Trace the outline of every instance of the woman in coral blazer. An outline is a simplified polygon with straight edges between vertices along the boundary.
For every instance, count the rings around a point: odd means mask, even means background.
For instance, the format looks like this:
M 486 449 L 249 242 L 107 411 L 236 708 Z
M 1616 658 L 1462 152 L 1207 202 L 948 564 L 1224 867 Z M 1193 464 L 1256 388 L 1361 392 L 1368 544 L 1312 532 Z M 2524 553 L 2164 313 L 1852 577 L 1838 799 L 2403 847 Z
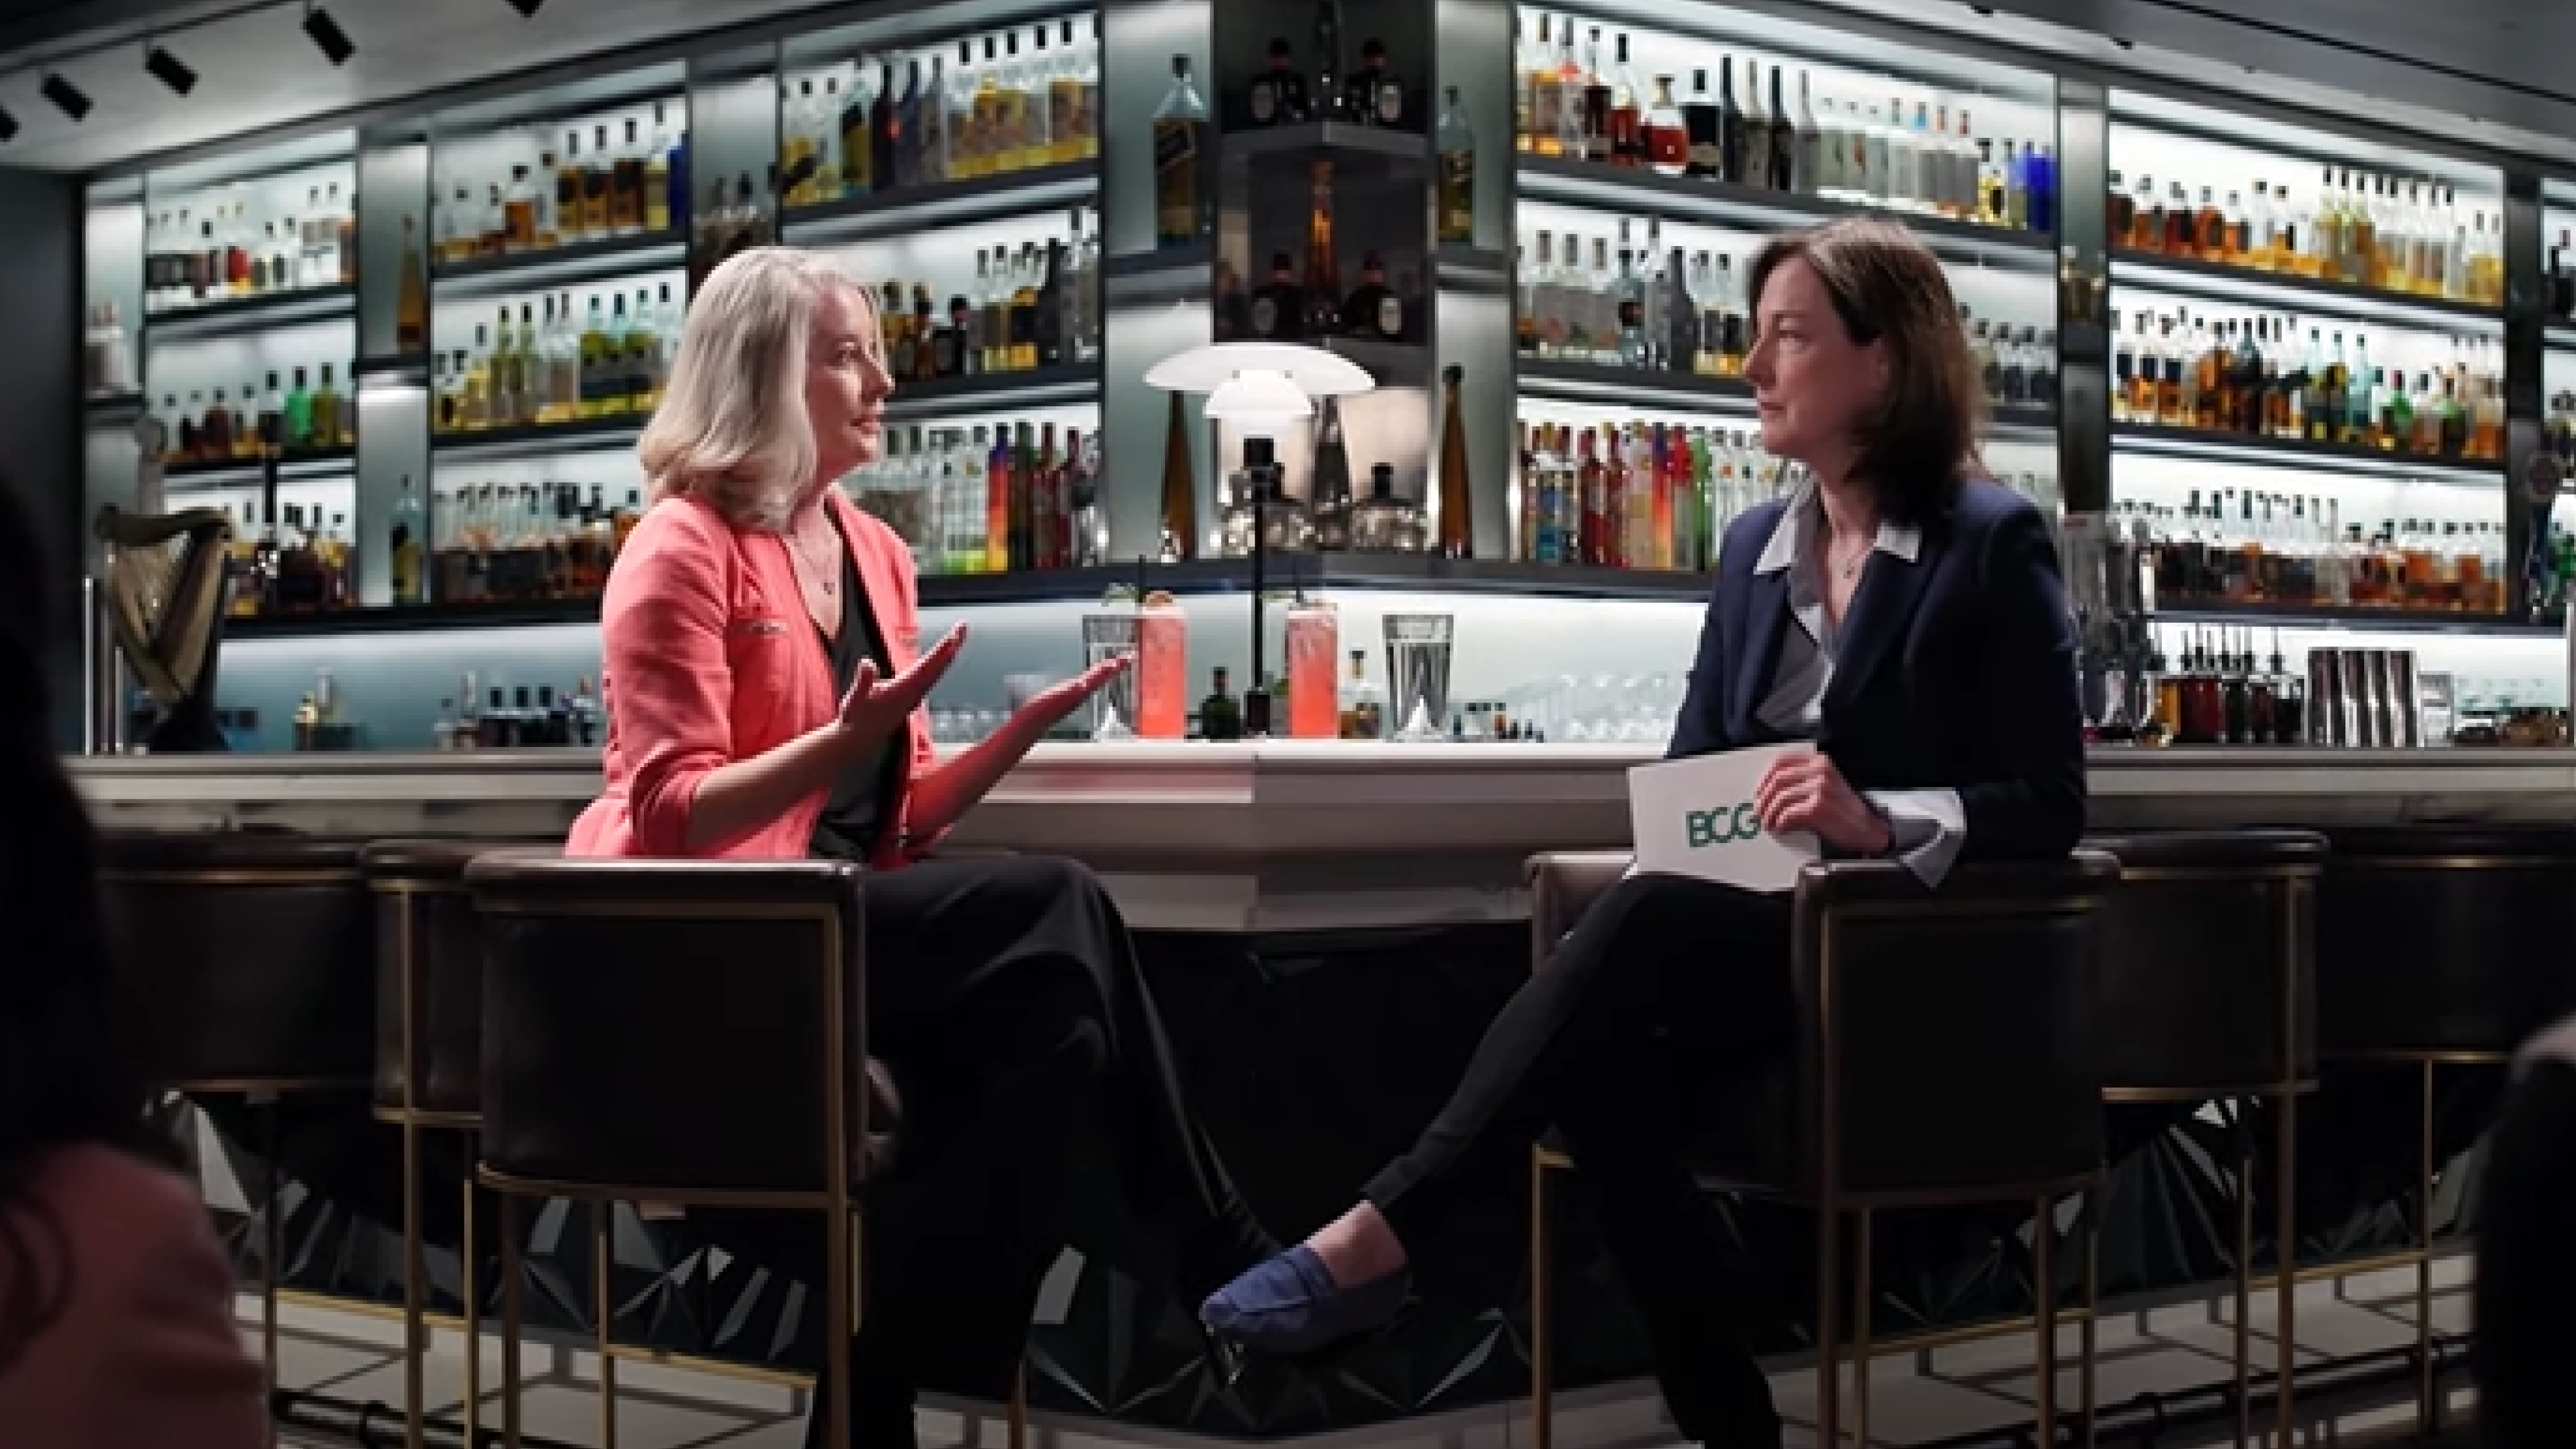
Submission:
M 655 498 L 612 570 L 603 609 L 604 690 L 611 713 L 604 792 L 573 826 L 571 854 L 747 859 L 835 856 L 867 863 L 870 1052 L 888 1066 L 901 1103 L 901 1176 L 942 1206 L 903 1231 L 873 1226 L 854 1433 L 872 1449 L 911 1443 L 912 1384 L 936 1360 L 943 1386 L 1000 1399 L 1011 1390 L 1040 1280 L 1070 1238 L 1172 1294 L 1202 1295 L 1275 1248 L 1244 1206 L 1192 1115 L 1127 932 L 1103 887 L 1079 864 L 1050 858 L 924 859 L 930 846 L 1054 725 L 1126 665 L 1106 664 L 1039 695 L 986 740 L 943 764 L 933 756 L 922 702 L 965 641 L 962 627 L 923 651 L 907 547 L 886 526 L 847 503 L 835 481 L 881 456 L 883 405 L 892 388 L 871 296 L 817 254 L 767 247 L 721 265 L 694 298 L 664 401 L 640 446 Z
M 0 950 L 0 1441 L 14 1449 L 150 1449 L 166 1445 L 248 1449 L 268 1443 L 262 1372 L 245 1354 L 233 1317 L 232 1279 L 194 1185 L 167 1166 L 172 1150 L 144 1127 L 145 1092 L 119 1072 L 88 819 L 52 752 L 38 660 L 41 558 L 5 483 L 0 483 L 0 803 L 0 920 L 8 921 L 9 943 Z

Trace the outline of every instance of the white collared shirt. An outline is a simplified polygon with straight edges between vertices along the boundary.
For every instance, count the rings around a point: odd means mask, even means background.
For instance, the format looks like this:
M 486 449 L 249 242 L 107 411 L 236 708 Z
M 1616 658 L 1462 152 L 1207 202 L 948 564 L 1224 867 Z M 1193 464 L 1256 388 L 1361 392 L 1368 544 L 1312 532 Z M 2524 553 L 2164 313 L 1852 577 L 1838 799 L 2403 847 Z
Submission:
M 1801 477 L 1753 569 L 1755 576 L 1786 573 L 1789 608 L 1799 628 L 1784 631 L 1775 671 L 1755 716 L 1764 726 L 1788 737 L 1813 739 L 1821 732 L 1823 702 L 1833 677 L 1839 629 L 1826 608 L 1820 535 L 1824 519 L 1814 480 Z M 1864 790 L 1860 793 L 1890 821 L 1894 853 L 1926 886 L 1937 886 L 1955 861 L 1965 841 L 1966 825 L 1961 797 L 1954 789 Z M 1870 558 L 1884 553 L 1910 567 L 1918 561 L 1923 539 L 1918 527 L 1881 522 Z

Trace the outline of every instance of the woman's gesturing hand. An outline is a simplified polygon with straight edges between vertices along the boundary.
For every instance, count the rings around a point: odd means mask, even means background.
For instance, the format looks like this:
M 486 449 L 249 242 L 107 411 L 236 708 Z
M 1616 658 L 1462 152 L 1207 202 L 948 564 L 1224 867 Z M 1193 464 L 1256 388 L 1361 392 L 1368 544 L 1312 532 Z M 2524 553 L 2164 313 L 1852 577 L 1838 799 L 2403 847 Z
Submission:
M 873 660 L 862 660 L 840 707 L 837 723 L 847 739 L 862 748 L 872 747 L 894 736 L 951 666 L 966 640 L 966 626 L 955 626 L 908 668 L 888 678 L 879 673 Z
M 1077 676 L 1053 685 L 1029 698 L 1018 711 L 1033 735 L 1041 738 L 1110 683 L 1133 667 L 1135 657 L 1123 653 L 1094 664 Z
M 1806 831 L 1839 850 L 1871 855 L 1883 853 L 1891 845 L 1891 830 L 1885 818 L 1847 783 L 1829 756 L 1810 749 L 1783 755 L 1771 764 L 1756 787 L 1754 804 L 1765 832 Z

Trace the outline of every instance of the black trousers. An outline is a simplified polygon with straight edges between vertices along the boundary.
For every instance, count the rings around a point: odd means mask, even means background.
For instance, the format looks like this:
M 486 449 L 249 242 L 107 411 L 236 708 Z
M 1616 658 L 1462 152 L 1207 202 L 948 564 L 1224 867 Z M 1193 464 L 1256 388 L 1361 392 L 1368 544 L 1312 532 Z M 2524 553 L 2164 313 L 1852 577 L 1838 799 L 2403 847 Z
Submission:
M 1786 1049 L 1791 1029 L 1789 900 L 1676 877 L 1638 876 L 1622 882 L 1601 899 L 1494 1019 L 1453 1096 L 1410 1150 L 1387 1165 L 1363 1191 L 1409 1244 L 1428 1242 L 1457 1202 L 1458 1167 L 1478 1153 L 1524 1151 L 1553 1124 L 1576 1161 L 1575 1187 L 1594 1214 L 1611 1257 L 1639 1311 L 1667 1405 L 1684 1439 L 1727 1447 L 1776 1445 L 1780 1429 L 1767 1381 L 1749 1353 L 1741 1320 L 1750 1280 L 1711 1203 L 1691 1180 L 1685 1149 L 1713 1112 L 1731 1110 L 1726 1081 L 1769 1065 Z
M 2576 1066 L 2544 1059 L 2513 1086 L 2491 1138 L 2479 1199 L 2480 1225 L 2475 1276 L 2475 1356 L 2482 1442 L 2491 1449 L 2534 1449 L 2566 1443 L 2567 1301 L 2576 1291 L 2576 1239 L 2568 1231 L 2569 1204 L 2576 1203 Z
M 928 861 L 867 879 L 869 1050 L 890 1066 L 904 1106 L 896 1168 L 866 1195 L 864 1328 L 851 1348 L 860 1386 L 860 1438 L 874 1449 L 907 1445 L 914 1388 L 928 1372 L 962 1392 L 998 1399 L 1010 1391 L 1042 1276 L 1068 1242 L 1178 1300 L 1183 1311 L 1276 1247 L 1247 1210 L 1188 1106 L 1168 1041 L 1124 924 L 1096 878 L 1073 861 L 1027 856 Z M 401 1222 L 399 1130 L 370 1121 L 362 1101 L 284 1103 L 282 1153 L 287 1173 L 334 1207 L 392 1231 Z M 823 1280 L 822 1229 L 809 1215 L 691 1212 L 688 1230 L 738 1256 L 810 1284 Z M 430 1135 L 423 1222 L 433 1241 L 456 1242 L 466 1153 L 452 1133 Z M 232 1140 L 257 1151 L 267 1124 L 236 1102 L 202 1103 Z M 488 1217 L 477 1240 L 493 1243 Z

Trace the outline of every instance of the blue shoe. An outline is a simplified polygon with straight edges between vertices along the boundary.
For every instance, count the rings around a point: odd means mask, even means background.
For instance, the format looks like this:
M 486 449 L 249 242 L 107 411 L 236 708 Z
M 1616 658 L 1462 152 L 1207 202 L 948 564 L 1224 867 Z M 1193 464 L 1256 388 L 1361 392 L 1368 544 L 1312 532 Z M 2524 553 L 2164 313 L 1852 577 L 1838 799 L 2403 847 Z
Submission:
M 1200 1305 L 1199 1319 L 1215 1337 L 1252 1352 L 1278 1357 L 1303 1358 L 1381 1331 L 1399 1319 L 1410 1302 L 1410 1273 L 1402 1271 L 1356 1285 L 1338 1287 L 1313 1251 L 1302 1243 L 1259 1263 L 1210 1296 Z

